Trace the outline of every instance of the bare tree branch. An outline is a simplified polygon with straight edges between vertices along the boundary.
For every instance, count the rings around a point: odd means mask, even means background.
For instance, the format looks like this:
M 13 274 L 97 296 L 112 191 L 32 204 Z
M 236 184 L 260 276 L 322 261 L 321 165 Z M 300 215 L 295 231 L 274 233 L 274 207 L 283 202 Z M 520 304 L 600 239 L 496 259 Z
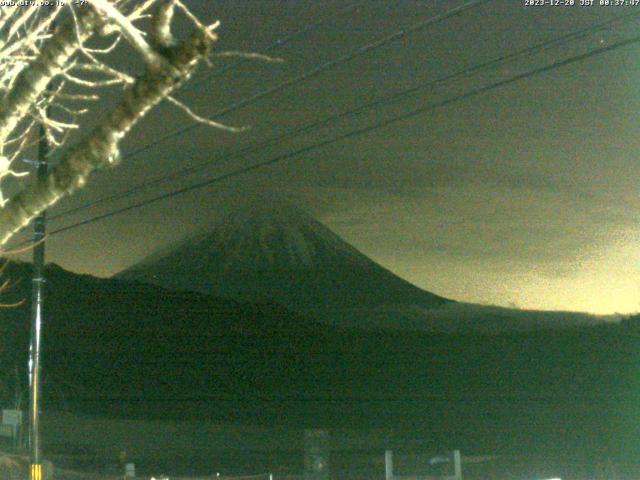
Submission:
M 250 127 L 234 127 L 226 125 L 198 115 L 190 109 L 187 105 L 171 96 L 167 96 L 167 101 L 168 101 L 179 108 L 183 111 L 193 120 L 200 123 L 219 129 L 235 133 L 245 131 Z
M 4 99 L 0 103 L 0 147 L 7 140 L 22 118 L 26 115 L 42 94 L 51 80 L 57 75 L 62 73 L 70 57 L 77 51 L 78 47 L 76 28 L 73 21 L 69 20 L 52 35 L 41 48 L 38 58 L 21 71 L 12 87 Z M 86 8 L 77 16 L 80 30 L 80 36 L 84 40 L 100 21 L 98 16 L 93 10 Z
M 108 0 L 90 0 L 97 10 L 110 20 L 116 23 L 120 31 L 124 37 L 141 55 L 148 67 L 155 68 L 161 68 L 164 59 L 147 43 L 142 34 L 131 22 L 128 18 L 124 15 Z
M 62 156 L 59 163 L 43 181 L 37 181 L 29 185 L 8 201 L 0 211 L 0 246 L 5 244 L 10 237 L 46 208 L 52 205 L 65 196 L 83 186 L 92 172 L 97 169 L 114 163 L 118 157 L 119 142 L 138 121 L 156 104 L 170 95 L 173 90 L 190 77 L 199 60 L 206 57 L 210 43 L 216 38 L 210 29 L 198 29 L 191 37 L 180 45 L 169 49 L 162 53 L 162 60 L 160 69 L 155 65 L 148 65 L 145 74 L 136 80 L 125 92 L 123 100 L 111 111 L 106 120 Z M 72 31 L 69 35 L 76 36 Z
M 194 15 L 181 0 L 88 0 L 87 6 L 75 7 L 67 1 L 67 10 L 57 7 L 45 9 L 8 7 L 0 9 L 0 247 L 42 211 L 84 185 L 93 171 L 116 163 L 119 157 L 120 142 L 137 122 L 154 106 L 165 99 L 182 110 L 190 118 L 207 125 L 233 132 L 245 129 L 226 126 L 203 117 L 172 96 L 173 91 L 189 78 L 200 61 L 208 62 L 209 46 L 218 39 L 214 31 L 220 23 L 206 24 Z M 37 141 L 34 134 L 38 125 L 51 146 L 49 153 L 53 167 L 45 178 L 33 179 L 7 201 L 3 195 L 3 179 L 28 175 L 12 165 Z M 122 98 L 116 107 L 98 119 L 98 125 L 86 134 L 79 117 L 103 97 L 102 92 L 114 93 L 113 84 L 123 89 Z M 179 44 L 170 31 L 176 15 L 184 16 L 194 27 L 194 34 Z M 145 67 L 143 75 L 135 76 L 136 66 L 119 66 L 117 49 L 132 49 L 135 59 Z M 220 56 L 237 56 L 272 61 L 280 60 L 257 55 L 223 52 Z M 54 20 L 61 19 L 57 27 L 51 31 Z

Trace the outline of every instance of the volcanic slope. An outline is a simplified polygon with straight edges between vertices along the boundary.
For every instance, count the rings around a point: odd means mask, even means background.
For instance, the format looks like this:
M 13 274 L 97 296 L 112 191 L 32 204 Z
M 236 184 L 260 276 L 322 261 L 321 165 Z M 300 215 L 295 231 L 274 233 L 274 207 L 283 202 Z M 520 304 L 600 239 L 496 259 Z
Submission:
M 487 333 L 555 328 L 598 323 L 598 319 L 590 315 L 567 312 L 526 311 L 456 302 L 416 287 L 373 261 L 309 215 L 294 207 L 281 205 L 244 205 L 222 218 L 207 231 L 151 255 L 141 262 L 118 274 L 115 278 L 152 283 L 169 289 L 193 291 L 251 302 L 273 301 L 325 323 L 360 328 L 387 328 L 445 332 L 474 331 Z

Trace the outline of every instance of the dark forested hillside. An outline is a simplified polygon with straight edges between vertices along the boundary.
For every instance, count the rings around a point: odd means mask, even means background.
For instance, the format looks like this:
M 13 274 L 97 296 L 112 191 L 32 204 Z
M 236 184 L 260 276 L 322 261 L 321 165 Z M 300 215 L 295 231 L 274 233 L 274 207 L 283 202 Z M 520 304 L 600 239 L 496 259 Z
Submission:
M 225 422 L 354 428 L 391 427 L 426 433 L 433 439 L 496 450 L 525 445 L 533 449 L 561 445 L 582 450 L 621 444 L 638 433 L 633 420 L 640 412 L 640 333 L 634 322 L 571 330 L 493 335 L 455 335 L 331 328 L 294 314 L 275 304 L 247 304 L 194 293 L 176 293 L 153 286 L 73 275 L 53 265 L 48 272 L 44 346 L 45 405 L 48 410 L 69 410 L 97 415 L 146 418 L 202 418 Z M 27 306 L 2 310 L 3 399 L 6 405 L 13 397 L 13 366 L 25 367 L 28 337 L 28 282 L 23 279 L 6 300 L 25 297 Z M 13 265 L 6 274 L 18 281 L 26 266 Z

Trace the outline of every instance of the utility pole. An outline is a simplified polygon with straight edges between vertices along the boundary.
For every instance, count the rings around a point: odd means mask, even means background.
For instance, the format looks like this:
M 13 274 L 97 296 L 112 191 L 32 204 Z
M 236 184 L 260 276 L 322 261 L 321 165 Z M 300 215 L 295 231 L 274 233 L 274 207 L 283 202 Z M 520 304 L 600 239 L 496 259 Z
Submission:
M 28 439 L 30 451 L 30 469 L 29 480 L 42 480 L 42 467 L 40 433 L 41 372 L 40 362 L 44 288 L 45 243 L 46 225 L 46 211 L 44 211 L 34 219 L 32 290 L 31 319 L 31 332 L 29 356 L 29 429 Z M 45 182 L 48 172 L 47 157 L 49 153 L 49 145 L 46 135 L 44 120 L 42 120 L 39 127 L 38 155 L 34 167 L 37 182 Z M 50 109 L 48 105 L 44 112 L 45 118 L 49 117 Z M 54 19 L 48 30 L 53 32 L 56 23 Z M 52 87 L 50 82 L 46 89 L 46 93 L 51 93 Z
M 462 463 L 460 450 L 454 450 L 453 453 L 454 472 L 454 476 L 456 480 L 462 480 Z
M 44 271 L 46 220 L 46 212 L 44 211 L 34 219 L 32 293 L 31 316 L 31 338 L 29 354 L 29 378 L 30 394 L 29 437 L 30 459 L 30 480 L 42 480 L 42 469 L 40 431 L 41 369 L 40 365 L 41 347 L 41 339 L 44 287 Z M 40 124 L 38 150 L 38 158 L 35 164 L 35 172 L 37 176 L 37 181 L 45 181 L 48 169 L 47 160 L 49 149 L 44 126 Z
M 393 455 L 392 450 L 386 450 L 385 453 L 385 480 L 393 480 L 394 478 L 393 467 Z

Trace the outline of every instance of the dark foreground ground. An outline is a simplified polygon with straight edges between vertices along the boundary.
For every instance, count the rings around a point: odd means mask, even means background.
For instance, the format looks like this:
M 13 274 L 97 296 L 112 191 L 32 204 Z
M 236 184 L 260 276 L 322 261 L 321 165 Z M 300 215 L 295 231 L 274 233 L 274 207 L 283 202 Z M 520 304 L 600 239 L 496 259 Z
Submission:
M 332 431 L 333 472 L 341 478 L 355 478 L 361 472 L 383 475 L 383 451 L 390 448 L 409 456 L 458 449 L 468 456 L 497 455 L 500 460 L 469 466 L 466 471 L 494 469 L 495 478 L 596 478 L 601 470 L 611 467 L 620 478 L 640 477 L 640 321 L 634 318 L 622 324 L 571 330 L 489 335 L 436 334 L 389 331 L 365 331 L 322 325 L 271 303 L 248 305 L 201 295 L 93 279 L 67 281 L 53 271 L 48 276 L 50 291 L 43 344 L 43 427 L 45 453 L 57 463 L 102 471 L 118 462 L 122 451 L 145 472 L 187 474 L 284 472 L 302 473 L 303 429 L 322 428 Z M 1 310 L 0 335 L 0 399 L 3 407 L 13 406 L 17 393 L 24 397 L 29 333 L 27 302 L 24 307 Z
M 119 473 L 124 451 L 128 462 L 135 462 L 139 476 L 165 475 L 186 477 L 209 476 L 219 472 L 224 476 L 255 475 L 272 473 L 276 479 L 303 474 L 304 430 L 290 427 L 255 427 L 244 425 L 219 425 L 197 422 L 130 420 L 81 417 L 69 414 L 45 414 L 43 423 L 46 456 L 60 467 L 95 473 Z M 457 447 L 462 449 L 465 479 L 523 479 L 539 478 L 588 479 L 639 478 L 640 465 L 629 458 L 620 458 L 619 453 L 602 448 L 600 457 L 594 457 L 591 451 L 577 452 L 567 448 L 560 437 L 556 443 L 534 445 L 535 441 L 528 442 L 532 447 L 523 450 L 517 447 L 523 443 L 514 438 L 510 449 L 508 436 L 500 449 L 495 447 L 466 449 L 454 444 L 455 439 L 436 441 L 427 431 L 413 432 L 390 429 L 358 430 L 334 429 L 330 432 L 331 443 L 329 457 L 333 479 L 384 479 L 384 449 L 393 449 L 396 474 L 400 475 L 435 474 L 440 467 L 429 467 L 429 458 Z

